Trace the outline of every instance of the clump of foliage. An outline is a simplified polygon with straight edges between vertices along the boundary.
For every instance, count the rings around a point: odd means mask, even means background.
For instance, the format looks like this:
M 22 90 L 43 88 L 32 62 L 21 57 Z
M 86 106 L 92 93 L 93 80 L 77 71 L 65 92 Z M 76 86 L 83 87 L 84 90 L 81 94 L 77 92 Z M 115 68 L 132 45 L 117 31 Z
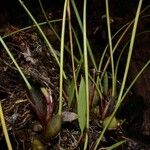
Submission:
M 21 5 L 25 10 L 37 28 L 39 32 L 43 38 L 48 48 L 50 53 L 54 58 L 60 68 L 59 97 L 59 106 L 58 113 L 54 115 L 53 112 L 53 100 L 51 96 L 46 87 L 42 87 L 39 89 L 37 89 L 31 85 L 20 68 L 4 41 L 4 37 L 0 37 L 0 41 L 22 77 L 30 93 L 32 99 L 31 103 L 41 123 L 44 127 L 44 131 L 43 135 L 46 140 L 50 140 L 56 136 L 61 131 L 63 119 L 62 116 L 62 112 L 64 80 L 67 85 L 67 96 L 68 108 L 72 108 L 78 116 L 78 121 L 81 133 L 80 138 L 84 138 L 84 149 L 86 150 L 88 147 L 89 137 L 90 119 L 95 109 L 99 119 L 99 123 L 102 127 L 102 130 L 94 145 L 94 149 L 96 150 L 101 142 L 103 137 L 106 130 L 115 129 L 120 125 L 120 121 L 116 117 L 116 113 L 124 99 L 128 93 L 135 82 L 149 64 L 150 60 L 148 61 L 135 78 L 127 88 L 126 86 L 126 82 L 132 54 L 136 33 L 139 17 L 145 10 L 141 11 L 142 0 L 140 0 L 138 6 L 136 14 L 134 20 L 129 23 L 125 25 L 112 36 L 111 29 L 110 17 L 109 12 L 109 5 L 108 0 L 105 0 L 106 10 L 106 14 L 108 37 L 108 44 L 101 55 L 100 59 L 99 64 L 96 64 L 96 57 L 93 53 L 87 35 L 87 9 L 86 11 L 87 2 L 88 1 L 84 0 L 83 9 L 83 20 L 81 20 L 76 4 L 74 0 L 65 0 L 64 5 L 63 15 L 62 22 L 62 27 L 61 38 L 57 33 L 50 23 L 43 8 L 41 1 L 39 0 L 39 2 L 46 20 L 50 27 L 54 32 L 60 41 L 60 56 L 56 55 L 56 53 L 54 49 L 44 34 L 40 26 L 34 18 L 30 12 L 21 0 L 18 0 Z M 120 88 L 118 91 L 117 86 L 117 75 L 119 68 L 119 64 L 125 49 L 126 45 L 124 47 L 120 52 L 118 59 L 117 57 L 117 62 L 114 66 L 114 54 L 124 36 L 131 27 L 133 25 L 132 33 L 130 42 L 126 64 Z M 72 77 L 70 81 L 64 70 L 64 62 L 65 56 L 64 51 L 66 50 L 71 57 Z M 79 25 L 83 40 L 82 47 L 79 41 L 79 36 L 78 38 L 77 33 L 73 27 L 71 20 L 71 14 L 73 10 Z M 6 125 L 4 123 L 3 119 L 2 112 L 0 116 L 8 147 L 11 149 L 11 146 L 6 129 Z M 73 42 L 74 37 L 80 55 L 78 59 L 74 53 Z M 43 143 L 37 139 L 32 140 L 33 150 L 37 145 L 43 147 Z M 69 36 L 69 42 L 70 48 L 65 43 L 65 34 L 68 29 Z M 119 32 L 123 31 L 115 45 L 113 43 L 113 39 Z M 117 143 L 108 148 L 111 149 L 115 148 L 126 142 L 123 140 Z M 94 74 L 93 76 L 89 70 L 89 60 L 91 61 L 94 69 Z M 40 108 L 43 101 L 46 111 Z M 108 71 L 108 66 L 111 66 L 111 71 Z M 107 61 L 103 61 L 107 54 Z M 95 77 L 95 73 L 99 73 L 101 74 Z M 68 23 L 68 27 L 67 29 L 65 24 Z

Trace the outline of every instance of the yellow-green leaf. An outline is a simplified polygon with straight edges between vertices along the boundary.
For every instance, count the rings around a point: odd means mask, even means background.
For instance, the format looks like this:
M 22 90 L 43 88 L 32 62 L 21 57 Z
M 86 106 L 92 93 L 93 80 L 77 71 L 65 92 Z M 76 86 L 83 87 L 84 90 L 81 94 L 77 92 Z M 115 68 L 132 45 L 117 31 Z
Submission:
M 119 123 L 119 121 L 115 118 L 117 117 L 113 117 L 113 118 L 110 123 L 108 127 L 109 130 L 112 130 L 117 128 Z M 110 120 L 110 116 L 109 116 L 105 118 L 103 122 L 103 127 L 104 127 L 108 124 Z
M 107 95 L 108 91 L 108 76 L 107 72 L 105 72 L 103 82 L 103 90 L 105 95 Z
M 78 106 L 78 117 L 79 125 L 82 133 L 84 131 L 86 123 L 86 91 L 84 78 L 82 76 L 79 89 L 79 93 Z

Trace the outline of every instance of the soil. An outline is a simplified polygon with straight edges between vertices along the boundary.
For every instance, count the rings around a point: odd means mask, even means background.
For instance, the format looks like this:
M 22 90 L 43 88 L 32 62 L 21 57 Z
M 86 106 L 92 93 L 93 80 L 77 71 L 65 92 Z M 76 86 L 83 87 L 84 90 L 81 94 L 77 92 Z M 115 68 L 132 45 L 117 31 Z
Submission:
M 3 109 L 6 123 L 13 149 L 22 150 L 33 149 L 33 142 L 36 138 L 44 145 L 43 149 L 63 149 L 67 150 L 77 149 L 75 150 L 83 149 L 84 143 L 84 135 L 81 139 L 81 133 L 77 120 L 63 123 L 61 131 L 56 137 L 49 140 L 44 139 L 43 130 L 44 132 L 47 121 L 47 116 L 50 120 L 52 116 L 58 112 L 59 87 L 59 66 L 47 47 L 44 41 L 36 28 L 30 28 L 7 37 L 6 35 L 33 24 L 32 22 L 18 2 L 10 2 L 5 1 L 0 7 L 0 34 L 13 54 L 13 55 L 29 81 L 34 88 L 36 92 L 40 92 L 40 87 L 45 87 L 52 101 L 52 105 L 48 103 L 47 99 L 39 94 L 38 96 L 41 101 L 40 102 L 32 98 L 32 94 L 28 89 L 14 65 L 2 46 L 0 46 L 0 99 Z M 103 139 L 99 147 L 101 149 L 105 149 L 120 140 L 127 140 L 127 142 L 118 148 L 120 150 L 149 150 L 150 130 L 150 67 L 149 65 L 142 75 L 137 81 L 123 102 L 117 114 L 118 119 L 125 120 L 119 127 L 114 130 L 108 130 L 105 134 Z M 107 27 L 105 13 L 105 1 L 93 0 L 92 2 L 88 0 L 87 11 L 87 23 L 88 33 L 87 33 L 93 52 L 94 56 L 99 58 L 108 41 L 107 36 Z M 136 12 L 138 1 L 134 2 L 113 0 L 110 4 L 111 27 L 112 35 L 121 27 L 133 19 Z M 149 42 L 150 38 L 149 32 L 146 32 L 136 37 L 131 63 L 128 78 L 127 85 L 131 82 L 142 67 L 150 58 Z M 96 113 L 91 115 L 90 121 L 88 149 L 93 149 L 96 140 L 102 128 L 99 119 L 100 118 Z M 61 0 L 57 2 L 52 0 L 50 5 L 48 1 L 43 0 L 43 5 L 50 20 L 62 18 L 63 4 Z M 46 23 L 42 28 L 43 31 L 58 54 L 59 54 L 60 42 Z M 39 23 L 45 21 L 37 1 L 32 0 L 29 2 L 25 2 Z M 138 26 L 137 34 L 149 30 L 149 17 L 141 17 Z M 72 79 L 71 61 L 69 53 L 65 53 L 65 63 L 64 69 L 68 77 Z M 128 52 L 128 48 L 126 48 L 121 61 L 121 66 L 119 70 L 118 77 L 119 82 L 121 83 L 123 73 Z M 130 40 L 131 30 L 130 30 L 123 39 L 118 49 L 115 53 L 115 57 L 117 58 L 123 46 Z M 70 111 L 70 112 L 74 111 L 74 108 L 68 108 L 67 93 L 64 87 L 63 96 L 63 112 Z M 0 132 L 0 149 L 7 149 L 4 137 L 2 132 Z M 72 23 L 78 34 L 79 29 L 75 16 L 72 11 Z M 56 31 L 60 36 L 61 33 L 61 22 L 53 24 Z M 142 9 L 150 5 L 148 0 L 143 1 Z M 82 15 L 82 2 L 76 1 L 78 7 Z M 150 12 L 150 8 L 149 6 L 143 15 L 148 16 Z M 91 71 L 94 67 L 89 60 L 89 67 Z M 44 108 L 48 108 L 50 105 L 49 115 Z M 68 37 L 66 37 L 66 43 L 69 45 Z M 119 39 L 116 37 L 113 41 L 115 42 Z M 77 58 L 79 55 L 77 52 Z M 97 64 L 99 61 L 97 58 Z

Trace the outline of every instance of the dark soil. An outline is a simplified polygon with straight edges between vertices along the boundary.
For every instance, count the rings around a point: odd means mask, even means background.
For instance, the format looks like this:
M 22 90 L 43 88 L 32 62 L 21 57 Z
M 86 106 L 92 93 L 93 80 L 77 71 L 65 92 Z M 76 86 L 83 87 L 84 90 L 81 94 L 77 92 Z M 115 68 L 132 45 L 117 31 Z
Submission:
M 37 114 L 36 106 L 40 106 L 44 115 L 47 112 L 42 107 L 47 107 L 47 103 L 43 100 L 39 105 L 31 98 L 31 94 L 28 90 L 24 82 L 20 76 L 13 63 L 1 45 L 0 48 L 0 99 L 3 109 L 6 123 L 13 149 L 24 150 L 31 149 L 32 145 L 34 139 L 40 139 L 44 146 L 44 149 L 63 149 L 68 150 L 77 149 L 83 149 L 84 137 L 80 139 L 80 131 L 77 120 L 63 123 L 61 132 L 54 138 L 48 141 L 43 138 L 43 131 L 45 126 L 44 121 Z M 46 87 L 53 100 L 53 114 L 56 114 L 58 109 L 59 89 L 59 66 L 49 51 L 42 38 L 36 29 L 37 28 L 31 28 L 8 37 L 4 37 L 8 34 L 27 26 L 32 25 L 32 22 L 18 2 L 6 1 L 0 5 L 0 34 L 4 39 L 6 43 L 19 65 L 34 88 L 38 91 L 40 87 Z M 127 139 L 126 143 L 117 149 L 130 150 L 149 150 L 150 130 L 150 67 L 149 65 L 142 75 L 138 80 L 124 101 L 121 107 L 117 113 L 118 118 L 126 121 L 116 129 L 111 131 L 107 131 L 103 139 L 99 148 L 107 147 L 121 140 Z M 95 0 L 88 2 L 87 6 L 88 36 L 94 55 L 99 58 L 108 41 L 107 36 L 107 31 L 105 13 L 105 1 Z M 110 4 L 111 27 L 112 35 L 121 27 L 133 19 L 136 12 L 138 1 L 134 1 L 132 2 L 128 0 L 124 1 L 113 0 Z M 136 37 L 134 49 L 128 77 L 127 85 L 132 81 L 138 72 L 150 58 L 150 35 L 148 31 Z M 61 0 L 57 2 L 53 0 L 50 2 L 46 0 L 42 1 L 49 19 L 58 19 L 62 18 L 63 2 Z M 89 134 L 89 145 L 88 149 L 93 149 L 96 140 L 102 128 L 100 125 L 99 117 L 91 114 Z M 40 22 L 45 21 L 39 6 L 38 1 L 33 0 L 25 3 L 29 8 L 36 19 Z M 48 25 L 45 25 L 41 27 L 48 39 L 59 54 L 60 43 Z M 137 34 L 149 30 L 149 26 L 150 22 L 149 17 L 143 17 L 141 16 L 138 27 Z M 64 67 L 68 77 L 72 77 L 71 70 L 70 55 L 66 53 L 65 65 Z M 121 82 L 126 60 L 128 47 L 121 61 L 121 66 L 118 75 L 119 80 Z M 115 55 L 117 59 L 120 52 L 119 49 L 122 49 L 124 44 L 129 41 L 132 29 L 126 34 Z M 69 109 L 67 106 L 67 94 L 64 89 L 64 94 L 63 111 L 74 111 L 74 108 Z M 7 148 L 3 134 L 0 131 L 0 149 L 7 149 Z M 77 33 L 79 29 L 74 13 L 72 11 L 73 25 Z M 61 22 L 53 25 L 59 35 L 61 32 Z M 76 3 L 82 16 L 82 2 L 78 0 Z M 144 0 L 142 9 L 150 5 L 149 0 Z M 150 6 L 143 15 L 150 15 Z M 89 60 L 89 68 L 93 70 L 93 66 Z M 115 37 L 114 42 L 115 43 L 119 37 Z M 36 104 L 33 107 L 32 103 Z

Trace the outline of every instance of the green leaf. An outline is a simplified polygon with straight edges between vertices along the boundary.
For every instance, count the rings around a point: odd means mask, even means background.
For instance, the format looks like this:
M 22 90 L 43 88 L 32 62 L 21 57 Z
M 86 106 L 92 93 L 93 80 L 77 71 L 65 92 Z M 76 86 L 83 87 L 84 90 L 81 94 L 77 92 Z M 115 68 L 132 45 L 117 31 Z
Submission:
M 127 142 L 125 141 L 127 140 L 123 140 L 121 141 L 120 141 L 116 143 L 111 146 L 106 148 L 108 150 L 116 149 L 118 147 Z
M 70 108 L 72 104 L 73 102 L 74 104 L 73 100 L 75 99 L 75 91 L 76 93 L 75 88 L 75 82 L 77 81 L 74 81 L 74 79 L 70 80 L 67 80 L 66 86 L 66 90 L 68 97 L 68 107 Z M 77 80 L 79 73 L 81 68 L 82 62 L 79 64 L 77 65 L 79 65 L 76 69 L 76 80 Z
M 82 76 L 79 89 L 79 93 L 78 106 L 78 114 L 79 118 L 78 119 L 80 128 L 82 133 L 83 133 L 84 130 L 86 125 L 86 91 L 84 78 Z
M 109 116 L 105 118 L 102 125 L 103 125 L 104 128 L 109 122 L 109 124 L 108 129 L 111 130 L 116 129 L 118 126 L 119 122 L 120 121 L 115 118 L 117 117 L 113 117 L 113 118 L 110 123 L 110 116 Z
M 107 72 L 105 72 L 103 82 L 103 90 L 105 95 L 107 95 L 108 91 L 108 76 Z
M 75 86 L 73 78 L 71 81 L 68 81 L 67 88 L 68 101 L 68 105 L 70 108 L 74 97 L 75 90 Z

